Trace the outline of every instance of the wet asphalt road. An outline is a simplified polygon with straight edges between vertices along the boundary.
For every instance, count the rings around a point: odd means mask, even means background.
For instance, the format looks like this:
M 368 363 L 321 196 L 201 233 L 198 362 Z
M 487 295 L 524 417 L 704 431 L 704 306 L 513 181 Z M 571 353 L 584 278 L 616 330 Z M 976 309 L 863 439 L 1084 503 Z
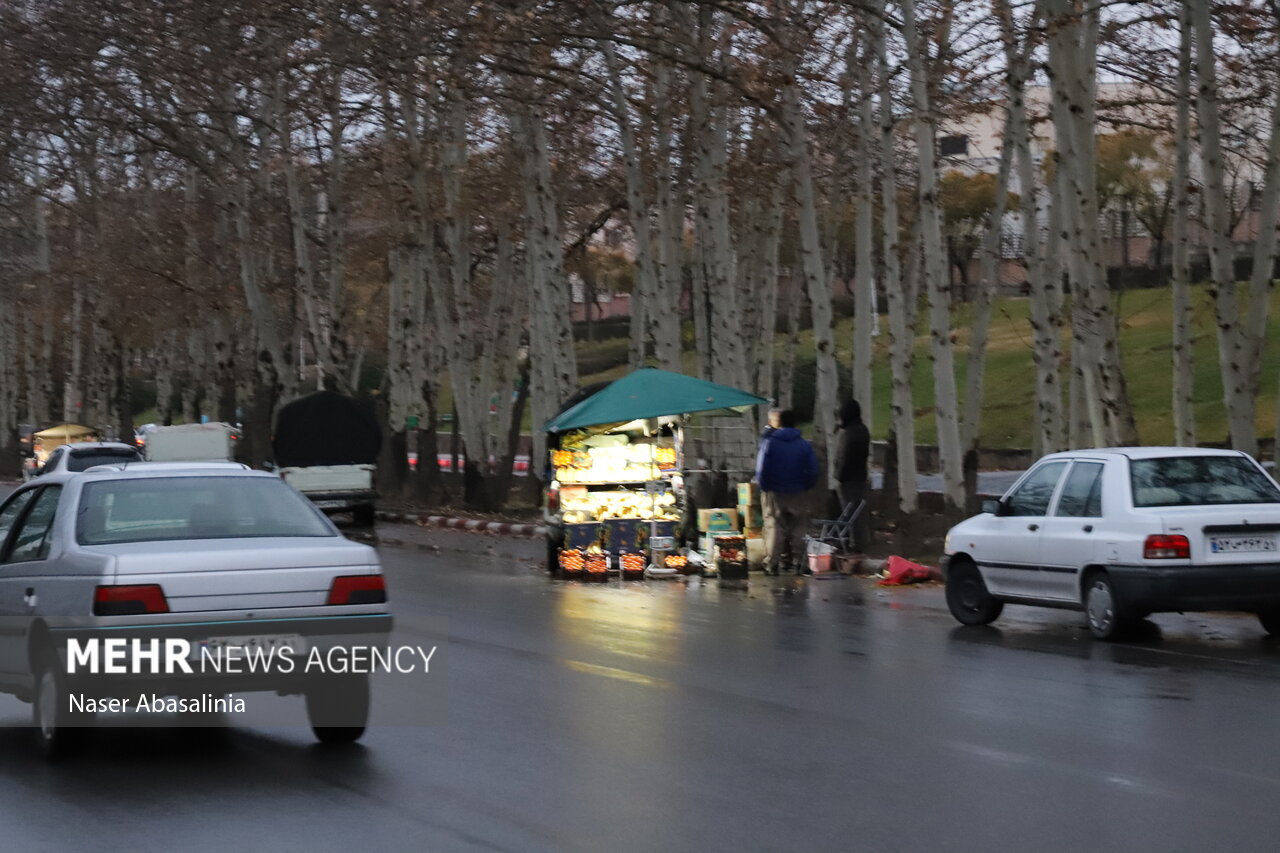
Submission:
M 372 730 L 355 749 L 332 751 L 314 747 L 306 731 L 233 731 L 210 748 L 173 731 L 100 731 L 87 756 L 66 765 L 42 764 L 22 727 L 28 706 L 0 696 L 0 851 L 263 851 L 644 850 L 1271 851 L 1279 834 L 1280 644 L 1265 639 L 1251 618 L 1158 616 L 1142 639 L 1127 646 L 1092 642 L 1076 613 L 1010 608 L 994 629 L 960 629 L 946 615 L 938 588 L 882 590 L 860 580 L 755 580 L 747 593 L 697 581 L 596 585 L 551 581 L 532 567 L 533 543 L 441 533 L 432 540 L 444 549 L 382 548 L 402 640 L 441 617 L 448 618 L 448 720 L 440 725 Z

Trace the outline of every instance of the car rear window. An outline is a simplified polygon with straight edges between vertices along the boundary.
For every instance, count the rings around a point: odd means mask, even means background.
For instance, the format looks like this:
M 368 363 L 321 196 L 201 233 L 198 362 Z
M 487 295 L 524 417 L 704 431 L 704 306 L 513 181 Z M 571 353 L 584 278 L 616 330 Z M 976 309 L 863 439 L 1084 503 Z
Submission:
M 1280 489 L 1247 458 L 1233 456 L 1179 456 L 1130 461 L 1131 483 L 1135 507 L 1179 506 L 1272 503 L 1280 502 Z
M 67 461 L 67 470 L 71 472 L 84 472 L 93 466 L 119 464 L 123 462 L 142 461 L 142 455 L 137 451 L 124 448 L 118 449 L 97 449 L 89 451 L 72 452 Z
M 337 535 L 333 528 L 305 498 L 279 480 L 262 477 L 157 477 L 109 480 L 86 483 L 81 494 L 77 522 L 77 540 L 82 546 L 150 541 L 278 537 L 324 537 Z

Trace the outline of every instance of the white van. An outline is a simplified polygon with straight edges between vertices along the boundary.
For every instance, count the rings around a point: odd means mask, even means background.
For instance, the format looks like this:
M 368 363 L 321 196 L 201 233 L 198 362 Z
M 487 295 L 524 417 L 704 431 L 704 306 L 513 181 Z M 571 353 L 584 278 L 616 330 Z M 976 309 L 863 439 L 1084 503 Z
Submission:
M 215 422 L 213 423 L 157 427 L 146 437 L 145 456 L 146 461 L 164 462 L 187 461 L 229 461 L 234 459 L 234 444 L 238 436 L 238 431 L 227 423 Z

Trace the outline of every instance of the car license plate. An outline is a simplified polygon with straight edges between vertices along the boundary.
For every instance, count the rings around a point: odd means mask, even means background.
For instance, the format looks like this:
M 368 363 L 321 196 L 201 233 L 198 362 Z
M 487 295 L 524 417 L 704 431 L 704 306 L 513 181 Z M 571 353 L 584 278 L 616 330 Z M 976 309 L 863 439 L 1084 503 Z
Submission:
M 279 634 L 224 637 L 210 637 L 199 644 L 201 649 L 207 649 L 210 655 L 227 654 L 231 649 L 230 654 L 251 654 L 259 650 L 264 654 L 276 648 L 280 654 L 286 649 L 295 656 L 304 654 L 309 650 L 306 641 L 302 636 L 295 634 Z
M 316 507 L 322 509 L 336 509 L 341 508 L 347 505 L 345 501 L 339 500 L 318 500 L 320 501 L 312 501 Z
M 1210 536 L 1209 541 L 1211 553 L 1271 552 L 1277 551 L 1277 543 L 1275 537 L 1265 536 Z

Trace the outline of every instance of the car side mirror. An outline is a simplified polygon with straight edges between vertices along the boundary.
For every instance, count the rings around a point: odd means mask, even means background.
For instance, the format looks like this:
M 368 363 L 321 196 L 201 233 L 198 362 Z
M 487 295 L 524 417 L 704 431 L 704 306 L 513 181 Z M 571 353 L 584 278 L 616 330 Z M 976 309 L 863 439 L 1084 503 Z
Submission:
M 1003 509 L 1002 501 L 995 499 L 982 500 L 981 509 L 982 512 L 998 516 L 1002 515 Z

